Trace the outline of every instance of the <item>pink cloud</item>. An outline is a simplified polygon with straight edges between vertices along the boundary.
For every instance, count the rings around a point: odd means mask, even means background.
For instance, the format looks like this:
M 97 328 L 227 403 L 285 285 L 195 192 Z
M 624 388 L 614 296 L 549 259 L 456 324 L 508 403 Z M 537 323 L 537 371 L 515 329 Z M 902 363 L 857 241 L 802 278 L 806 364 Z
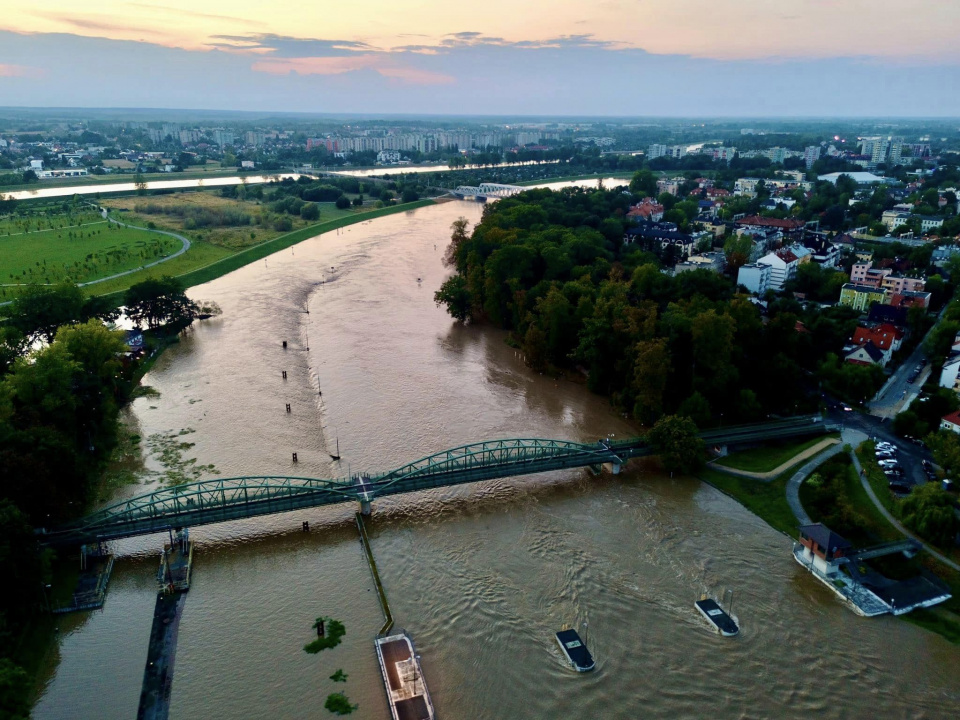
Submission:
M 20 65 L 10 64 L 0 64 L 0 77 L 38 77 L 44 74 L 44 71 L 38 68 Z
M 334 75 L 366 69 L 372 70 L 384 77 L 412 84 L 428 85 L 453 83 L 455 78 L 444 74 L 395 64 L 390 58 L 374 54 L 358 54 L 345 56 L 325 57 L 271 58 L 255 62 L 251 67 L 252 71 L 278 75 L 284 75 L 294 72 L 301 75 Z

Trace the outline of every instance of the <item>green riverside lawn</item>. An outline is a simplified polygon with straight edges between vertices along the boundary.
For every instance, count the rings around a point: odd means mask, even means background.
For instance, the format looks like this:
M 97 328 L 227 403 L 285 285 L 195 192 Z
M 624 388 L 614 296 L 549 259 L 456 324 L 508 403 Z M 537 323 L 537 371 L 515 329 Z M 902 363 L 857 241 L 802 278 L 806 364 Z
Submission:
M 170 261 L 145 270 L 84 288 L 89 295 L 107 296 L 112 302 L 122 303 L 122 294 L 131 285 L 146 279 L 168 275 L 178 277 L 186 287 L 200 285 L 322 233 L 329 232 L 356 223 L 434 204 L 434 200 L 426 199 L 410 203 L 359 212 L 299 229 L 237 252 L 203 243 L 194 243 L 188 252 Z
M 800 441 L 767 445 L 731 454 L 717 460 L 713 464 L 744 471 L 764 473 L 772 471 L 802 452 L 818 444 L 828 438 L 839 438 L 837 432 L 827 435 L 822 435 Z
M 11 299 L 17 291 L 16 285 L 53 284 L 65 279 L 81 283 L 133 269 L 173 253 L 182 247 L 179 240 L 148 231 L 119 227 L 102 220 L 77 227 L 67 227 L 0 236 L 0 300 Z

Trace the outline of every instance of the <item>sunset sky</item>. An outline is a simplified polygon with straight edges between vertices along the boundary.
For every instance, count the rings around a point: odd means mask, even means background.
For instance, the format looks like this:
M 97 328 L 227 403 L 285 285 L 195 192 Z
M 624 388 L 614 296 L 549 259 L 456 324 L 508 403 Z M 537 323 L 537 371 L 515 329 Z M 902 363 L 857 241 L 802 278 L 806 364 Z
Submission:
M 640 0 L 486 0 L 481 3 L 380 0 L 331 1 L 327 0 L 159 0 L 155 2 L 43 0 L 6 4 L 0 18 L 0 105 L 145 107 L 383 113 L 463 113 L 672 115 L 960 115 L 960 3 L 935 0 Z

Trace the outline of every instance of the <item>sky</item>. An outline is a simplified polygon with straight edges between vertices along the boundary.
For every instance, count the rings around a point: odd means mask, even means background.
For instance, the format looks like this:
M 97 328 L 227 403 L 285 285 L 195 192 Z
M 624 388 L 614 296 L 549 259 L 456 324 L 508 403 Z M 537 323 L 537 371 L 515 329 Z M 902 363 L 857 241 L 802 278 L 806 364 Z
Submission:
M 116 0 L 38 0 L 6 4 L 0 16 L 0 106 L 139 107 L 332 113 L 647 116 L 960 116 L 960 2 L 937 0 L 563 0 L 483 0 L 479 2 L 420 0 L 163 0 L 135 2 Z

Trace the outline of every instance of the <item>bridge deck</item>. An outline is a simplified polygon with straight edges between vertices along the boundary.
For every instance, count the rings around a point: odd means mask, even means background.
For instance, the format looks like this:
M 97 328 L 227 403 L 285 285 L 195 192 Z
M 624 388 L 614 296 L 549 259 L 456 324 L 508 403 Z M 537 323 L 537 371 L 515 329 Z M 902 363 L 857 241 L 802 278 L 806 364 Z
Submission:
M 189 527 L 346 502 L 369 501 L 378 497 L 485 480 L 606 464 L 621 465 L 624 461 L 654 453 L 643 437 L 586 444 L 562 440 L 528 439 L 497 440 L 468 445 L 434 454 L 386 473 L 333 480 L 293 477 L 247 477 L 211 480 L 159 490 L 117 504 L 53 531 L 37 531 L 43 544 L 79 544 L 165 531 L 169 528 Z M 700 434 L 706 444 L 751 443 L 830 432 L 837 427 L 823 423 L 817 415 L 755 425 L 713 429 Z

